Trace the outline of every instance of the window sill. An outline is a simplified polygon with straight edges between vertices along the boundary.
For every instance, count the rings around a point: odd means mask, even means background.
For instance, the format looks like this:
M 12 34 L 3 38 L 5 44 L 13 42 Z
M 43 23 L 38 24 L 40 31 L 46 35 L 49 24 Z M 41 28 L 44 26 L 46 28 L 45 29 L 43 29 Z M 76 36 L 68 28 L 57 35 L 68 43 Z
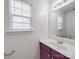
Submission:
M 33 32 L 35 30 L 10 30 L 5 33 L 9 33 L 20 32 Z

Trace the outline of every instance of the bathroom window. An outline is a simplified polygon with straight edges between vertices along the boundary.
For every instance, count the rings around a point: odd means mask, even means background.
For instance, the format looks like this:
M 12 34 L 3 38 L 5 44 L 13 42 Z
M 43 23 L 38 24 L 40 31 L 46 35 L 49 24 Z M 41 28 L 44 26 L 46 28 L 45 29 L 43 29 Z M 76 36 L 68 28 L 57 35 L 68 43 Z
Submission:
M 10 29 L 14 31 L 27 31 L 31 30 L 31 26 L 32 28 L 31 23 L 31 4 L 26 2 L 22 0 L 10 0 L 10 17 L 11 15 L 10 20 L 11 20 L 10 23 Z

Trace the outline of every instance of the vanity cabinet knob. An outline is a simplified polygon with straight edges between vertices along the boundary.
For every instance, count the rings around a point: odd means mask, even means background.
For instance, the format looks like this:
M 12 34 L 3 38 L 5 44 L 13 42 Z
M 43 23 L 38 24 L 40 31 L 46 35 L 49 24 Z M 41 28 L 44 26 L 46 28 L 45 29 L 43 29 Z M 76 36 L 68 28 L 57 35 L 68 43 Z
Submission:
M 53 57 L 51 58 L 53 59 Z
M 50 54 L 47 55 L 50 56 Z

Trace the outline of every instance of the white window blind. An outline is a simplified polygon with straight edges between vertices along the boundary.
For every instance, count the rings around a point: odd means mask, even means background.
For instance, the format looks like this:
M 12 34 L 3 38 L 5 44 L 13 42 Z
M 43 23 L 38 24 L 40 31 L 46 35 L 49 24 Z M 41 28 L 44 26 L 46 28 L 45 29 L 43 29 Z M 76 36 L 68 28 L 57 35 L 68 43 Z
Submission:
M 10 8 L 11 22 L 10 26 L 11 24 L 10 28 L 13 30 L 18 31 L 28 30 L 31 30 L 31 26 L 32 28 L 31 23 L 31 4 L 28 3 L 22 0 L 10 0 Z

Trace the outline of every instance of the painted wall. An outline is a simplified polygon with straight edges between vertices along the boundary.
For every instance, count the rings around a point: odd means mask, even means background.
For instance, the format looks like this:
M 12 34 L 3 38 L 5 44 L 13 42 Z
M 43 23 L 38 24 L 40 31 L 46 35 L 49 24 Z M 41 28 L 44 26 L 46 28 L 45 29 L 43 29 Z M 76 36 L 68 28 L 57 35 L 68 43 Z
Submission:
M 5 21 L 4 19 L 5 25 L 5 31 L 4 29 L 5 33 L 5 40 L 4 38 L 5 45 L 4 49 L 6 50 L 3 50 L 7 53 L 9 53 L 13 50 L 16 50 L 14 54 L 13 55 L 9 57 L 5 57 L 5 59 L 40 59 L 39 50 L 39 38 L 46 37 L 44 38 L 48 38 L 48 0 L 32 0 L 32 23 L 33 31 L 29 32 L 7 32 L 9 27 L 9 14 L 8 7 L 9 9 L 8 5 L 9 6 L 8 0 L 5 0 L 5 11 L 4 9 L 5 13 L 4 17 L 5 15 Z
M 66 36 L 68 37 L 72 37 L 70 38 L 75 39 L 75 11 L 74 10 L 69 12 L 66 14 Z

